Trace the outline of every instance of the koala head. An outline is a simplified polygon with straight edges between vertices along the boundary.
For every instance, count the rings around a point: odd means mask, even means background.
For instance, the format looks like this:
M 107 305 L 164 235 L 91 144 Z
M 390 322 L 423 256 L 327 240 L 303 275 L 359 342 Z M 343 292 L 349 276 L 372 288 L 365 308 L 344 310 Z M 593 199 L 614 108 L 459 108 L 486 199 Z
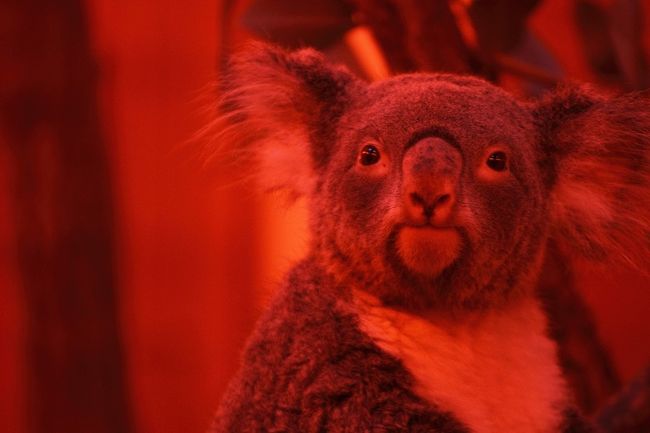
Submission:
M 388 303 L 408 308 L 491 308 L 532 292 L 549 236 L 553 237 L 575 253 L 590 258 L 624 261 L 647 256 L 650 239 L 650 107 L 647 95 L 630 95 L 607 100 L 581 88 L 563 89 L 536 103 L 520 102 L 502 90 L 480 79 L 442 74 L 409 74 L 372 84 L 364 83 L 342 68 L 330 65 L 312 49 L 290 53 L 262 44 L 235 59 L 224 81 L 223 114 L 217 121 L 219 141 L 260 173 L 260 184 L 269 189 L 287 189 L 292 195 L 305 195 L 309 203 L 312 238 L 311 254 L 342 286 L 366 290 Z

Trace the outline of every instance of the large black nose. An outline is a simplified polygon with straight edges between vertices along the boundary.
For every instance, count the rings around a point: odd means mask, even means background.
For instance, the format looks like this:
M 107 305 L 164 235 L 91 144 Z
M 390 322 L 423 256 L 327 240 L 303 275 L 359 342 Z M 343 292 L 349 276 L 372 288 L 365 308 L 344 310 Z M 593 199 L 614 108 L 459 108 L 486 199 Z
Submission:
M 444 225 L 450 218 L 456 202 L 457 187 L 462 165 L 462 158 L 459 150 L 441 138 L 433 137 L 426 137 L 407 149 L 403 159 L 403 184 L 402 188 L 403 202 L 406 215 L 414 223 L 419 224 L 430 223 L 434 225 Z

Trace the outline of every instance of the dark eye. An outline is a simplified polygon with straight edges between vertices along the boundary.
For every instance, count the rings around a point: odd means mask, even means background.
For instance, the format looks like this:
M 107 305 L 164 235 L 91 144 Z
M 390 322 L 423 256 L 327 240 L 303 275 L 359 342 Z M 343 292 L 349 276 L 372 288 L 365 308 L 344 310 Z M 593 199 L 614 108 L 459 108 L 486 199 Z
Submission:
M 488 167 L 495 171 L 503 171 L 507 169 L 507 158 L 505 153 L 501 151 L 497 151 L 490 154 L 486 162 Z
M 380 160 L 381 156 L 379 150 L 373 145 L 365 145 L 361 151 L 359 157 L 359 161 L 361 164 L 366 166 L 376 164 Z

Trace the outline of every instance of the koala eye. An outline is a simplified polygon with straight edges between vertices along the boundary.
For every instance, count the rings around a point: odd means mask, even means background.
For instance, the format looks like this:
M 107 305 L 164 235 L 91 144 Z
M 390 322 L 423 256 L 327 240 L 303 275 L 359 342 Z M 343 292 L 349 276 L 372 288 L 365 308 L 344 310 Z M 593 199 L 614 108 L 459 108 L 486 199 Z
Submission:
M 381 158 L 379 150 L 373 145 L 364 145 L 359 155 L 359 161 L 361 164 L 366 166 L 376 164 Z
M 487 159 L 486 163 L 492 170 L 497 171 L 505 171 L 507 168 L 507 158 L 505 153 L 501 151 L 495 151 L 489 155 L 488 159 Z

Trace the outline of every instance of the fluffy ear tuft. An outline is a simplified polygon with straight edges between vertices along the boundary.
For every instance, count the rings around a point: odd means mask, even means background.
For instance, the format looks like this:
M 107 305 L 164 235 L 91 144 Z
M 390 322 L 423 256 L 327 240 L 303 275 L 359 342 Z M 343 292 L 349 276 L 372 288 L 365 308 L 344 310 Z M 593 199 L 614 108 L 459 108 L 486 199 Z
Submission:
M 215 134 L 209 140 L 217 146 L 209 152 L 220 161 L 224 155 L 235 160 L 244 173 L 257 177 L 261 187 L 266 190 L 287 190 L 293 198 L 308 193 L 313 189 L 317 169 L 326 163 L 333 150 L 335 125 L 349 101 L 351 92 L 357 81 L 345 68 L 330 66 L 321 54 L 309 49 L 290 53 L 266 44 L 257 43 L 233 58 L 221 81 L 219 111 L 217 119 L 207 128 L 208 134 Z
M 537 106 L 534 113 L 541 131 L 544 156 L 542 163 L 550 190 L 552 236 L 556 237 L 565 248 L 590 259 L 618 261 L 638 267 L 645 266 L 650 256 L 650 94 L 646 92 L 626 95 L 609 99 L 597 96 L 585 88 L 560 89 Z

